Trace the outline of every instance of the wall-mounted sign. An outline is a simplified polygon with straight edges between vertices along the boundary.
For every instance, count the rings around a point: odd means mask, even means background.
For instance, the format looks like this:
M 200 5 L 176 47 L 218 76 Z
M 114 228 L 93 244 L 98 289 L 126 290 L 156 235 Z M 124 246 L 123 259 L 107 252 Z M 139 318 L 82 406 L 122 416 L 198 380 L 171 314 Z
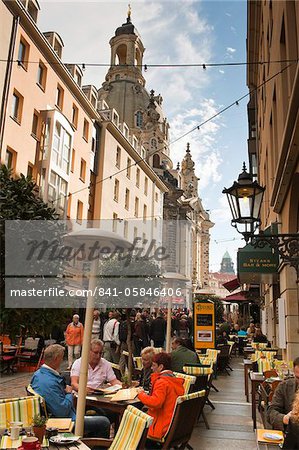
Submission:
M 277 251 L 273 252 L 271 248 L 267 247 L 263 249 L 254 248 L 251 244 L 247 244 L 246 246 L 238 250 L 237 258 L 238 278 L 240 283 L 269 282 L 274 281 L 274 276 L 276 278 L 279 261 L 279 257 Z
M 201 300 L 193 303 L 194 332 L 194 345 L 195 349 L 215 348 L 215 306 L 213 301 L 207 300 Z

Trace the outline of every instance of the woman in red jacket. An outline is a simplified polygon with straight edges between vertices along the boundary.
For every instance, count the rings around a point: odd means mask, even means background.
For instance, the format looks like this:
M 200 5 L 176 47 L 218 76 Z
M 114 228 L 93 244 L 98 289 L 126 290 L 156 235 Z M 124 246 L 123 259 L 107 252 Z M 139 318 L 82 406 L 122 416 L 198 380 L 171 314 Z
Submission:
M 152 387 L 151 392 L 148 396 L 140 387 L 138 397 L 142 403 L 148 407 L 148 414 L 154 418 L 153 422 L 149 429 L 148 437 L 151 438 L 161 439 L 166 433 L 170 424 L 177 399 L 179 396 L 184 395 L 183 379 L 175 377 L 175 376 L 171 370 L 171 358 L 169 354 L 161 351 L 161 353 L 155 354 L 152 361 L 152 367 L 153 373 L 151 376 L 151 383 Z

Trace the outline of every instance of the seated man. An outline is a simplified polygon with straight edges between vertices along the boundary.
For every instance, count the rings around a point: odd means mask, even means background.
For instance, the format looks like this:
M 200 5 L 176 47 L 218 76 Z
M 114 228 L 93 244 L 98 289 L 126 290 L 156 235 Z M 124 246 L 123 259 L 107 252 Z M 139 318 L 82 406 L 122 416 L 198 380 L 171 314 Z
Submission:
M 141 352 L 142 366 L 143 366 L 140 377 L 139 384 L 144 390 L 149 392 L 150 390 L 150 382 L 152 371 L 152 361 L 154 354 L 155 356 L 155 351 L 153 347 L 145 347 Z
M 184 341 L 180 338 L 174 338 L 172 341 L 172 352 L 170 353 L 171 357 L 171 366 L 173 371 L 178 372 L 183 372 L 183 366 L 190 364 L 195 364 L 199 363 L 199 361 L 196 353 L 191 350 L 187 349 L 184 345 Z
M 256 343 L 268 343 L 268 341 L 267 337 L 263 334 L 261 329 L 260 328 L 256 328 L 255 335 L 253 339 L 253 342 Z
M 269 422 L 274 429 L 282 430 L 283 432 L 285 426 L 287 426 L 291 415 L 292 405 L 295 398 L 295 394 L 299 387 L 299 356 L 293 361 L 294 371 L 294 377 L 286 380 L 280 383 L 276 389 L 274 394 L 270 405 L 267 412 Z
M 58 371 L 63 360 L 64 351 L 64 347 L 58 344 L 53 344 L 46 348 L 44 355 L 45 362 L 39 370 L 35 372 L 32 378 L 31 383 L 32 388 L 40 395 L 44 398 L 48 412 L 54 417 L 69 418 L 75 421 L 76 415 L 73 400 L 72 390 L 71 386 L 67 386 L 64 379 Z M 110 421 L 105 417 L 98 417 L 85 417 L 84 422 L 84 435 L 88 436 L 105 437 L 109 437 L 110 431 Z
M 87 393 L 91 393 L 97 388 L 101 385 L 105 383 L 110 383 L 111 385 L 122 384 L 116 377 L 113 371 L 111 364 L 106 359 L 102 358 L 103 350 L 104 345 L 102 341 L 98 339 L 91 340 L 89 359 L 88 375 L 87 386 Z M 79 379 L 81 363 L 81 357 L 73 363 L 71 370 L 71 383 L 74 390 L 78 392 L 79 384 Z

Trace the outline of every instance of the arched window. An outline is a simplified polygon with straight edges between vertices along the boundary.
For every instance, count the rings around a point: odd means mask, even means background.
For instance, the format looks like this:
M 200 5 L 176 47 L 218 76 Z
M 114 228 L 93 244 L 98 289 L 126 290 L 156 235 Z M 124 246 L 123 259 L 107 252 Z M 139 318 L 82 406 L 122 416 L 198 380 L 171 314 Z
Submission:
M 124 44 L 122 44 L 118 46 L 116 50 L 116 59 L 115 64 L 120 65 L 125 65 L 127 61 L 127 46 Z
M 143 115 L 141 111 L 137 111 L 136 116 L 136 126 L 138 127 L 142 127 L 143 123 Z
M 158 154 L 154 154 L 153 159 L 153 167 L 156 168 L 160 168 L 160 156 Z

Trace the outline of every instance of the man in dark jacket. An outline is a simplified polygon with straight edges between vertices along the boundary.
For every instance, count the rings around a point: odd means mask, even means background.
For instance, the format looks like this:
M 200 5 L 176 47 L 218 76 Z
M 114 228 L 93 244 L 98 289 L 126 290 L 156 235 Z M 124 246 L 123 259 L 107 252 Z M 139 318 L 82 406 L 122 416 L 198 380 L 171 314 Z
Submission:
M 157 318 L 153 320 L 151 324 L 150 331 L 150 336 L 151 338 L 154 342 L 154 347 L 157 348 L 162 347 L 164 346 L 166 330 L 166 322 L 164 318 L 163 317 L 163 313 L 159 311 Z
M 172 370 L 176 372 L 183 372 L 183 366 L 190 364 L 195 364 L 199 363 L 199 361 L 196 353 L 189 349 L 184 346 L 184 341 L 180 338 L 174 338 L 172 342 L 171 362 Z
M 280 383 L 276 389 L 270 406 L 269 406 L 267 414 L 269 423 L 271 424 L 274 429 L 283 430 L 288 424 L 290 419 L 292 407 L 296 392 L 299 387 L 299 356 L 293 361 L 294 369 L 294 378 L 288 379 Z

